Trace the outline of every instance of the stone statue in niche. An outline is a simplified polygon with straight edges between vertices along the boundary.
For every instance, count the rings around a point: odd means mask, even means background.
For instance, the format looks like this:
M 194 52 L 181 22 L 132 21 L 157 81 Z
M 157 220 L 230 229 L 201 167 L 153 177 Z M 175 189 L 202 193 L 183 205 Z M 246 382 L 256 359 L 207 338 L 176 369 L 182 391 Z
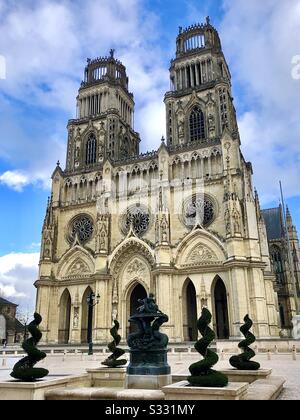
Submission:
M 43 254 L 43 258 L 50 259 L 52 256 L 52 238 L 51 231 L 48 229 L 46 229 L 44 235 L 44 243 Z
M 239 234 L 241 233 L 240 220 L 240 216 L 237 210 L 234 210 L 233 212 L 234 228 L 234 232 L 235 234 Z
M 160 217 L 156 216 L 155 229 L 155 234 L 156 242 L 159 242 L 159 218 Z
M 75 163 L 79 163 L 80 157 L 80 148 L 77 144 L 75 151 Z
M 178 133 L 180 138 L 184 136 L 184 123 L 183 121 L 179 121 L 178 128 Z
M 74 310 L 73 324 L 73 328 L 76 329 L 78 328 L 79 324 L 79 307 L 75 307 Z
M 98 152 L 99 162 L 102 162 L 104 157 L 104 146 L 103 142 L 99 142 L 99 150 Z
M 227 236 L 231 234 L 231 229 L 230 216 L 229 209 L 227 208 L 224 215 L 226 230 L 226 232 Z
M 162 221 L 161 224 L 161 232 L 162 242 L 168 242 L 168 224 L 167 220 L 166 215 L 163 215 Z
M 216 127 L 215 122 L 215 116 L 213 114 L 209 114 L 208 119 L 208 128 L 210 137 L 214 137 L 215 135 L 215 131 Z
M 96 253 L 105 252 L 109 251 L 108 250 L 108 220 L 106 215 L 99 215 L 97 220 L 97 224 L 96 245 Z
M 103 225 L 103 228 L 100 235 L 100 251 L 106 251 L 107 249 L 107 234 L 105 229 L 105 225 Z

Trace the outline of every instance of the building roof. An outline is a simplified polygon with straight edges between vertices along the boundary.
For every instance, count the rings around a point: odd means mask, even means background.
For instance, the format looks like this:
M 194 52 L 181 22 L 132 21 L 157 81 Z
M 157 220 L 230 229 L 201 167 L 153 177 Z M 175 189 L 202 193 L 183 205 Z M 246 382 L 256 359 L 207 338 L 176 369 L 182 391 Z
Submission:
M 25 327 L 24 326 L 18 319 L 14 318 L 6 317 L 7 326 L 7 330 L 9 330 L 14 331 L 20 333 L 18 332 L 23 332 Z
M 263 215 L 266 226 L 268 239 L 269 241 L 283 238 L 284 236 L 284 232 L 282 220 L 281 206 L 278 206 L 280 207 L 262 210 L 262 215 Z
M 3 305 L 8 305 L 17 307 L 18 305 L 11 302 L 1 297 L 0 298 L 0 306 Z

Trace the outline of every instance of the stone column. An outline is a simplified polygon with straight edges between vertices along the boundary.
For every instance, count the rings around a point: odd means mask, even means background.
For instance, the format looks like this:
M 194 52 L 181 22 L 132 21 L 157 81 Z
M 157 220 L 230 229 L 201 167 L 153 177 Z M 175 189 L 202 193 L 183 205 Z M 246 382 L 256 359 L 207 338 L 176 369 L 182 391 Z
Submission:
M 192 71 L 192 66 L 191 63 L 189 68 L 190 70 L 191 83 L 191 87 L 194 87 L 195 84 L 193 70 Z
M 175 309 L 173 301 L 174 295 L 172 284 L 172 275 L 166 274 L 159 274 L 156 278 L 156 301 L 159 307 L 162 312 L 168 315 L 169 319 L 168 323 L 163 327 L 162 326 L 162 331 L 168 335 L 170 341 L 174 341 L 175 337 L 174 336 L 174 326 L 175 320 L 174 313 Z
M 243 268 L 232 268 L 229 273 L 231 286 L 230 291 L 230 305 L 227 306 L 231 308 L 231 315 L 230 317 L 232 321 L 231 329 L 230 333 L 232 337 L 240 338 L 241 334 L 239 329 L 243 320 L 244 316 L 249 313 L 249 298 L 248 281 L 247 276 Z
M 186 88 L 190 87 L 188 85 L 188 70 L 186 66 L 185 65 L 185 70 L 184 68 L 185 73 L 186 87 Z
M 199 86 L 200 82 L 199 84 L 199 75 L 197 63 L 195 63 L 195 67 L 196 81 L 196 86 Z

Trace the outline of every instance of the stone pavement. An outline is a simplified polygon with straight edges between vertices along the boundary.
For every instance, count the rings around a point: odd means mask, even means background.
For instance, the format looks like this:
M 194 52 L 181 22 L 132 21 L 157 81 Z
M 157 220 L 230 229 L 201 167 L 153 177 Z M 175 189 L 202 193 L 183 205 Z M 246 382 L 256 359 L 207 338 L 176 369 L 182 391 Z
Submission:
M 273 375 L 286 377 L 285 388 L 279 399 L 284 400 L 300 400 L 300 354 L 297 355 L 297 361 L 293 360 L 291 354 L 272 354 L 269 361 L 266 354 L 259 354 L 254 359 L 261 363 L 262 368 L 273 368 Z M 48 356 L 46 360 L 39 364 L 43 367 L 49 369 L 51 375 L 59 376 L 64 375 L 73 375 L 85 373 L 87 368 L 95 368 L 100 366 L 100 362 L 105 359 L 102 354 L 96 354 L 92 356 L 83 355 L 83 361 L 81 356 L 67 355 L 63 358 L 63 355 L 52 356 Z M 198 359 L 196 354 L 168 354 L 169 363 L 173 374 L 188 374 L 188 369 L 189 365 Z M 6 366 L 2 366 L 2 358 L 0 354 L 0 381 L 11 379 L 9 375 L 11 368 L 17 359 L 6 357 Z M 220 360 L 215 369 L 224 369 L 230 367 L 228 361 L 229 355 L 224 355 L 224 360 Z

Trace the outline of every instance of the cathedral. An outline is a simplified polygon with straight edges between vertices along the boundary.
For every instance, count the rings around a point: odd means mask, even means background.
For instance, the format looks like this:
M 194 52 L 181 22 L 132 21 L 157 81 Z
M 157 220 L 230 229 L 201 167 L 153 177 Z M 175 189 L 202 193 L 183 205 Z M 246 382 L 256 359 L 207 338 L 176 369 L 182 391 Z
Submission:
M 285 281 L 279 274 L 278 253 L 270 254 L 267 229 L 271 222 L 268 212 L 261 212 L 258 195 L 252 186 L 252 165 L 243 157 L 231 87 L 231 77 L 218 34 L 208 18 L 204 24 L 194 25 L 185 29 L 180 27 L 176 42 L 176 55 L 170 65 L 170 90 L 165 94 L 166 134 L 157 151 L 140 154 L 140 136 L 134 129 L 134 97 L 130 90 L 125 66 L 116 57 L 113 49 L 107 57 L 88 59 L 77 98 L 77 116 L 68 122 L 68 143 L 65 170 L 58 163 L 52 177 L 52 194 L 49 200 L 43 228 L 39 276 L 35 284 L 37 291 L 36 309 L 43 317 L 43 342 L 49 344 L 86 343 L 88 339 L 89 299 L 92 292 L 99 298 L 93 309 L 92 334 L 94 343 L 107 343 L 114 318 L 120 322 L 120 333 L 124 342 L 130 330 L 129 318 L 142 298 L 150 292 L 154 294 L 159 308 L 170 317 L 164 329 L 172 343 L 192 342 L 198 335 L 196 321 L 204 305 L 212 312 L 214 329 L 218 339 L 235 339 L 240 337 L 239 329 L 247 312 L 254 321 L 253 330 L 257 337 L 262 339 L 279 338 L 281 329 L 290 328 L 291 319 L 295 312 L 295 301 L 289 288 L 280 289 L 277 283 Z M 297 263 L 299 284 L 299 245 L 297 235 L 293 230 Z M 279 248 L 274 242 L 272 250 Z

